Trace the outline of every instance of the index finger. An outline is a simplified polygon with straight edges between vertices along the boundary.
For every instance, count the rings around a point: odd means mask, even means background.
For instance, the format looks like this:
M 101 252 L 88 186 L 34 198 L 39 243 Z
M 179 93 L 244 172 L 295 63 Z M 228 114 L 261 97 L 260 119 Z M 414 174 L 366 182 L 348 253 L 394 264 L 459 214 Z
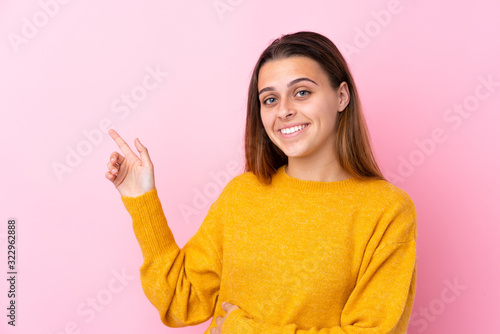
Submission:
M 108 132 L 109 134 L 119 147 L 126 157 L 130 157 L 132 156 L 138 159 L 136 155 L 131 149 L 128 144 L 124 141 L 114 129 L 109 129 Z

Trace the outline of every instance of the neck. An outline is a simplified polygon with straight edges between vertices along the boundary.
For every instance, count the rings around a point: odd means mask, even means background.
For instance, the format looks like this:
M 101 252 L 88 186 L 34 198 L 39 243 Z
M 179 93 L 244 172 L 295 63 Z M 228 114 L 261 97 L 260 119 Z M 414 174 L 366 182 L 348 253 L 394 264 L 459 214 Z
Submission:
M 353 177 L 345 171 L 344 171 L 336 159 L 331 159 L 330 161 L 324 162 L 315 161 L 310 159 L 289 158 L 288 165 L 285 170 L 287 174 L 291 177 L 298 179 L 312 181 L 318 181 L 329 182 L 346 180 Z

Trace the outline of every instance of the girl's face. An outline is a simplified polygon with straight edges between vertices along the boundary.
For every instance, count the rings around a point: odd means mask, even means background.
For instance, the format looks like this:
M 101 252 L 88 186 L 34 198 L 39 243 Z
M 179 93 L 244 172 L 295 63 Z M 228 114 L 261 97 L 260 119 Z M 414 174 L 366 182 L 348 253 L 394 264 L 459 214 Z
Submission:
M 307 57 L 297 56 L 283 59 L 272 60 L 264 64 L 259 71 L 258 87 L 262 121 L 269 138 L 289 157 L 289 164 L 293 158 L 309 158 L 313 161 L 328 163 L 335 159 L 334 148 L 335 144 L 334 140 L 335 136 L 334 127 L 338 112 L 343 112 L 349 101 L 349 94 L 347 85 L 344 81 L 337 90 L 333 89 L 330 84 L 327 75 L 317 62 Z

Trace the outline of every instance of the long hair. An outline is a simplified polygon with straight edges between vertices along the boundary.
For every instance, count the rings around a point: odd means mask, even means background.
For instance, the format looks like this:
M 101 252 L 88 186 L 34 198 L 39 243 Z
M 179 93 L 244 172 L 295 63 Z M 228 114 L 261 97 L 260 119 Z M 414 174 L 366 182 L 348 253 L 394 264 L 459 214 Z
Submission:
M 346 81 L 350 95 L 350 101 L 346 108 L 338 114 L 335 125 L 336 137 L 336 144 L 335 153 L 341 167 L 357 179 L 384 179 L 382 174 L 375 160 L 370 144 L 369 135 L 355 84 L 347 64 L 341 53 L 331 40 L 321 34 L 305 31 L 284 35 L 271 43 L 262 53 L 254 68 L 249 86 L 247 106 L 247 114 L 245 136 L 245 154 L 246 162 L 245 171 L 254 173 L 263 184 L 270 184 L 273 176 L 278 168 L 288 163 L 288 157 L 269 139 L 262 122 L 260 112 L 260 103 L 258 95 L 258 75 L 262 65 L 271 60 L 280 59 L 296 56 L 305 56 L 317 62 L 326 73 L 333 88 L 337 90 L 342 82 Z

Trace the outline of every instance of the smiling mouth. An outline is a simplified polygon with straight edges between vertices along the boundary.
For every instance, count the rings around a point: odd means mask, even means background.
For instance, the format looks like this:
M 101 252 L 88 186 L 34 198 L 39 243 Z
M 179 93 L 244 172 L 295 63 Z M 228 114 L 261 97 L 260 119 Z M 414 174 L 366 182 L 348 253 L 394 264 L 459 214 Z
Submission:
M 282 134 L 292 134 L 300 131 L 307 127 L 310 124 L 302 124 L 304 125 L 292 126 L 294 127 L 284 128 L 277 131 L 281 133 Z

